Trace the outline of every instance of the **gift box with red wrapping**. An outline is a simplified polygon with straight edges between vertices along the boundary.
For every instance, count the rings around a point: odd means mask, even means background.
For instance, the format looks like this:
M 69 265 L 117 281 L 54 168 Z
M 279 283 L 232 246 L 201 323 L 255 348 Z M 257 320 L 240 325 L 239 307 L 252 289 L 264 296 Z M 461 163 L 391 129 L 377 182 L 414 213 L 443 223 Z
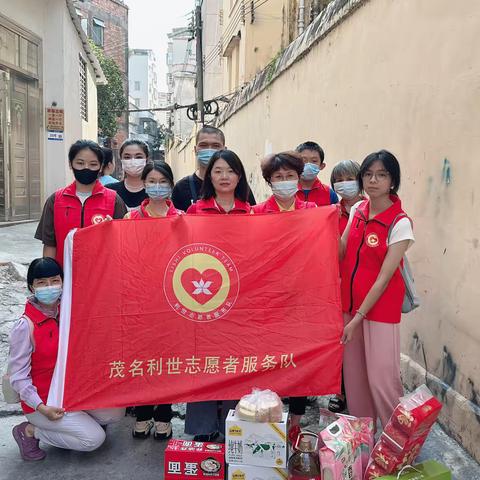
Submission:
M 426 386 L 422 385 L 413 392 L 401 399 L 373 450 L 369 462 L 365 475 L 365 480 L 372 480 L 399 470 L 406 465 L 412 464 L 418 455 L 428 435 L 432 426 L 438 417 L 442 406 Z
M 165 480 L 185 478 L 200 479 L 214 479 L 223 480 L 225 473 L 225 463 L 224 459 L 225 451 L 225 446 L 222 444 L 172 439 L 169 442 L 165 451 L 164 472 L 165 470 Z

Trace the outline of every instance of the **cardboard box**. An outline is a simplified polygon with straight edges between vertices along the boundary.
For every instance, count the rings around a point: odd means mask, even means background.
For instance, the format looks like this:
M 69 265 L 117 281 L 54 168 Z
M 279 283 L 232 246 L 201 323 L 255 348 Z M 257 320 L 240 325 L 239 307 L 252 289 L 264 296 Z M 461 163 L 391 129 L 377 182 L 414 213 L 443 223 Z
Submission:
M 286 468 L 287 464 L 287 422 L 288 414 L 284 411 L 281 423 L 260 423 L 244 421 L 237 418 L 234 410 L 230 410 L 226 420 L 226 461 L 230 464 Z
M 169 442 L 165 451 L 164 469 L 165 475 L 165 480 L 180 479 L 196 479 L 223 480 L 225 473 L 225 461 L 224 459 L 225 449 L 223 444 L 172 439 Z
M 262 467 L 246 465 L 238 465 L 230 464 L 228 467 L 228 480 L 285 480 L 289 477 L 286 469 L 270 467 Z
M 431 460 L 417 465 L 405 467 L 402 473 L 399 476 L 397 473 L 380 477 L 376 480 L 447 480 L 451 480 L 451 471 L 443 465 L 435 461 Z

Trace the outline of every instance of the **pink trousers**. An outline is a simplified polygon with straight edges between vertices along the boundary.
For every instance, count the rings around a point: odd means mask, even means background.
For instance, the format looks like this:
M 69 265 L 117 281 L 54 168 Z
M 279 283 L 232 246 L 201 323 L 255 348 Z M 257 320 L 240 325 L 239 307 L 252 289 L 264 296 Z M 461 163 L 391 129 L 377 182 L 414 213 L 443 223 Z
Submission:
M 403 388 L 400 375 L 400 339 L 399 324 L 394 324 L 371 321 L 365 319 L 355 332 L 353 339 L 345 345 L 343 367 L 343 373 L 348 409 L 351 415 L 359 417 L 372 417 L 375 422 L 379 418 L 384 428 L 403 394 Z M 347 324 L 351 320 L 352 316 L 344 313 L 344 323 Z

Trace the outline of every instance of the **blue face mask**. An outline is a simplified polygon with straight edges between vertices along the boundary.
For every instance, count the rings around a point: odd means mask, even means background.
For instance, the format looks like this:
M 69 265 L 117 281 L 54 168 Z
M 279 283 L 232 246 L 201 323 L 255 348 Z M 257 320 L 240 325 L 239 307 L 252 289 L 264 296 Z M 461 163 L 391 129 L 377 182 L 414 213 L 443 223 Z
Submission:
M 212 149 L 203 149 L 198 151 L 197 152 L 197 158 L 201 165 L 206 167 L 214 153 L 218 150 Z
M 37 300 L 41 303 L 47 305 L 51 305 L 55 303 L 60 297 L 62 293 L 62 286 L 46 286 L 42 287 L 35 288 L 34 293 Z
M 167 199 L 171 197 L 172 191 L 172 187 L 167 184 L 160 184 L 152 184 L 146 185 L 145 190 L 149 198 L 154 199 Z
M 320 171 L 320 167 L 316 164 L 311 163 L 307 163 L 304 165 L 304 169 L 301 178 L 308 181 L 314 180 L 316 178 Z

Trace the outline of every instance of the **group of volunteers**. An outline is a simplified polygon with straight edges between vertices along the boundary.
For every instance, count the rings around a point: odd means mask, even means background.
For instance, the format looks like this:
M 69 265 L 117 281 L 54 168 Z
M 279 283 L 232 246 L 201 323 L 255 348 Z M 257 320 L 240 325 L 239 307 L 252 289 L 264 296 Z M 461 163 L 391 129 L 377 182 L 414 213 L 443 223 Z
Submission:
M 317 178 L 325 165 L 324 151 L 317 143 L 309 141 L 299 145 L 295 150 L 268 155 L 260 163 L 261 172 L 272 193 L 266 201 L 257 204 L 249 186 L 242 161 L 234 151 L 227 149 L 223 132 L 215 127 L 205 126 L 196 135 L 195 150 L 197 165 L 195 172 L 175 183 L 171 167 L 163 161 L 150 161 L 148 145 L 136 139 L 126 139 L 119 151 L 124 177 L 120 182 L 110 175 L 114 169 L 112 152 L 91 141 L 81 139 L 71 146 L 68 158 L 75 179 L 73 183 L 57 191 L 47 199 L 35 237 L 43 242 L 43 257 L 33 261 L 28 269 L 27 284 L 32 295 L 27 299 L 24 313 L 11 331 L 9 369 L 11 387 L 19 394 L 27 421 L 14 427 L 13 434 L 24 460 L 42 460 L 46 454 L 39 446 L 39 441 L 61 448 L 83 451 L 94 450 L 103 443 L 107 424 L 117 421 L 125 415 L 125 409 L 112 409 L 71 412 L 46 404 L 57 355 L 63 273 L 63 243 L 69 231 L 113 219 L 159 218 L 168 216 L 203 214 L 241 215 L 278 213 L 339 203 L 341 291 L 344 325 L 341 341 L 344 345 L 342 394 L 331 398 L 329 408 L 336 413 L 347 409 L 353 416 L 378 418 L 384 427 L 403 392 L 400 375 L 399 323 L 405 289 L 400 270 L 403 256 L 414 240 L 411 220 L 404 212 L 397 193 L 400 185 L 400 166 L 394 155 L 386 150 L 371 153 L 360 164 L 350 160 L 342 161 L 333 167 L 329 187 Z M 198 441 L 214 441 L 223 430 L 226 415 L 236 402 L 220 400 L 188 403 L 184 430 Z M 165 440 L 172 436 L 172 405 L 135 406 L 134 438 L 147 438 L 152 432 L 155 439 Z M 290 426 L 299 425 L 307 403 L 307 397 L 289 398 Z

